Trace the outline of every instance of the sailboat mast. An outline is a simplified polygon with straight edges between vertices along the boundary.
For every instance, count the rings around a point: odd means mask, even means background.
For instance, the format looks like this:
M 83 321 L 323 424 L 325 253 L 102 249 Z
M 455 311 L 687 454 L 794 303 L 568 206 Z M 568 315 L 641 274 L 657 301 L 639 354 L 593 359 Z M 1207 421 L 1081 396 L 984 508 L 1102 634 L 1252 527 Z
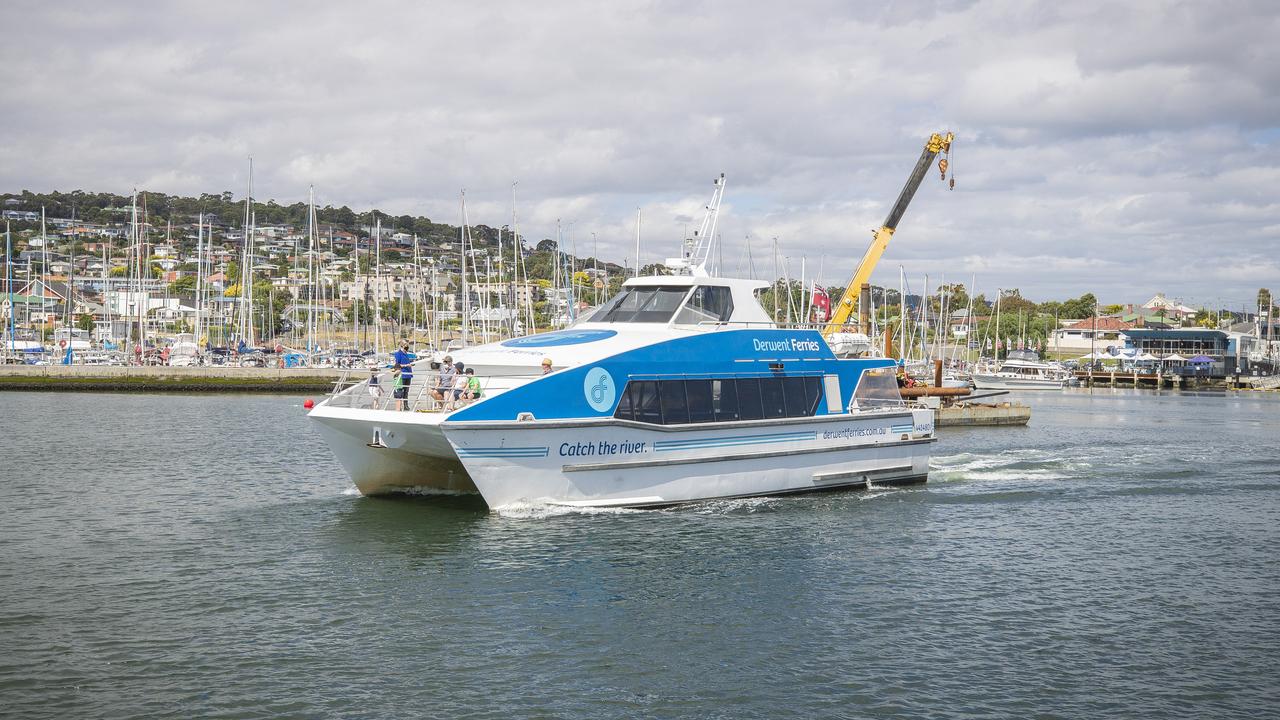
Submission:
M 375 358 L 381 354 L 381 336 L 382 324 L 380 294 L 381 290 L 381 224 L 380 217 L 375 216 L 374 237 L 372 244 L 375 256 L 373 260 L 374 279 L 373 286 L 374 322 L 374 346 Z
M 469 288 L 467 278 L 467 219 L 464 188 L 460 193 L 460 213 L 462 222 L 459 229 L 460 235 L 459 239 L 460 245 L 460 279 L 462 296 L 461 329 L 462 343 L 464 347 L 469 345 L 469 329 L 470 311 Z
M 6 289 L 8 297 L 10 354 L 15 351 L 15 317 L 16 313 L 15 300 L 15 295 L 13 291 L 12 266 L 10 222 L 6 219 L 6 230 L 5 234 L 6 244 L 5 254 L 6 266 Z
M 306 350 L 309 358 L 315 349 L 315 310 L 316 296 L 315 259 L 316 224 L 316 217 L 314 199 L 314 185 L 310 185 L 309 190 L 307 270 L 307 309 Z
M 902 265 L 899 266 L 900 272 L 899 316 L 900 321 L 899 358 L 905 365 L 906 357 L 906 346 L 907 341 L 906 330 L 905 270 Z
M 245 341 L 249 334 L 249 329 L 252 325 L 249 308 L 247 304 L 251 286 L 249 279 L 250 273 L 250 248 L 252 231 L 251 226 L 252 170 L 253 161 L 251 155 L 248 159 L 249 172 L 246 187 L 245 211 L 243 224 L 242 251 L 240 274 L 241 290 L 238 304 L 240 311 L 238 334 L 241 341 Z
M 201 335 L 201 322 L 203 307 L 203 283 L 204 273 L 203 250 L 203 237 L 204 230 L 203 213 L 199 213 L 198 217 L 197 240 L 197 275 L 195 305 L 194 339 L 196 343 L 198 353 Z

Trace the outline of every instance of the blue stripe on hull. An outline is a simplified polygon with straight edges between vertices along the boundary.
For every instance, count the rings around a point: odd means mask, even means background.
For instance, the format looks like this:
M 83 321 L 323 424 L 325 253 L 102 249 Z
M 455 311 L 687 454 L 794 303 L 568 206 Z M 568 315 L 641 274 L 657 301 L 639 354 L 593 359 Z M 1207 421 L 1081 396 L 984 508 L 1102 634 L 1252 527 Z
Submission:
M 548 456 L 549 448 L 545 447 L 503 447 L 481 448 L 458 448 L 456 454 L 460 457 L 476 458 L 489 457 L 544 457 Z

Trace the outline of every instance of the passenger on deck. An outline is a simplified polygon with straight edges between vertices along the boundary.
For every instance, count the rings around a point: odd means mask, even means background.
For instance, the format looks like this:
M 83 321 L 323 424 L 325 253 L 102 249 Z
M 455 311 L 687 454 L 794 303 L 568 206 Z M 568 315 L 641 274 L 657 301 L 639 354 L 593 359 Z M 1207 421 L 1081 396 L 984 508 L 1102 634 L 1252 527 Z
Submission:
M 394 355 L 394 361 L 400 369 L 400 394 L 398 395 L 397 410 L 409 410 L 409 393 L 413 378 L 413 361 L 417 357 L 409 351 L 409 344 L 407 340 L 401 343 L 400 349 Z
M 442 404 L 446 402 L 450 399 L 455 379 L 456 373 L 451 356 L 446 356 L 442 361 L 436 385 L 431 394 L 434 399 Z
M 458 362 L 455 366 L 456 373 L 452 398 L 455 404 L 462 398 L 468 386 L 467 375 L 464 373 L 465 369 L 463 362 Z
M 549 358 L 543 358 L 541 365 L 542 369 L 542 374 L 550 374 L 552 371 L 552 360 Z
M 408 388 L 404 376 L 404 369 L 400 364 L 395 364 L 392 371 L 392 375 L 394 379 L 393 388 L 393 397 L 395 400 L 395 410 L 401 411 L 406 409 L 407 403 Z
M 383 391 L 378 374 L 377 368 L 371 368 L 370 371 L 371 374 L 367 385 L 369 393 L 372 399 L 371 408 L 377 409 L 383 395 Z
M 462 396 L 465 401 L 469 402 L 481 397 L 481 384 L 479 379 L 475 376 L 473 367 L 465 369 L 465 377 L 467 384 Z

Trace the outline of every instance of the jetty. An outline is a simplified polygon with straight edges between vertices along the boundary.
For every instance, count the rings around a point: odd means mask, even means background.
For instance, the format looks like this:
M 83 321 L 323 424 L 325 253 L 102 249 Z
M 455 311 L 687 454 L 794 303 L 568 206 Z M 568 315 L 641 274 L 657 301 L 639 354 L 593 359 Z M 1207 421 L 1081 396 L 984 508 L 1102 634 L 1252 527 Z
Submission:
M 0 366 L 0 391 L 24 391 L 181 392 L 252 392 L 275 393 L 322 392 L 330 390 L 343 374 L 351 371 L 333 368 L 278 368 L 215 366 L 180 367 L 160 366 L 58 365 L 39 366 L 25 365 Z
M 1075 373 L 1081 387 L 1124 387 L 1138 389 L 1211 390 L 1233 390 L 1268 389 L 1280 383 L 1276 376 L 1190 374 L 1186 373 L 1092 370 L 1080 370 Z

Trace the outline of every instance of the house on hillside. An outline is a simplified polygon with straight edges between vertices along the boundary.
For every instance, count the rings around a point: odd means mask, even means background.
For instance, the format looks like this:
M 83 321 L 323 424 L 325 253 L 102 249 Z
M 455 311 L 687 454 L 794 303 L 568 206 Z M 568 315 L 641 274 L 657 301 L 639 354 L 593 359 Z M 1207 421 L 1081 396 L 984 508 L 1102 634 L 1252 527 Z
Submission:
M 1157 293 L 1152 299 L 1142 305 L 1143 309 L 1150 311 L 1150 315 L 1169 320 L 1180 322 L 1190 317 L 1194 317 L 1197 311 L 1193 308 L 1168 300 L 1163 293 Z
M 1064 321 L 1064 326 L 1054 330 L 1046 345 L 1053 350 L 1089 352 L 1123 344 L 1122 333 L 1133 328 L 1132 324 L 1115 317 L 1096 317 L 1083 320 Z
M 965 308 L 953 311 L 949 315 L 949 330 L 953 339 L 964 341 L 968 336 L 970 331 L 971 321 L 969 309 Z

